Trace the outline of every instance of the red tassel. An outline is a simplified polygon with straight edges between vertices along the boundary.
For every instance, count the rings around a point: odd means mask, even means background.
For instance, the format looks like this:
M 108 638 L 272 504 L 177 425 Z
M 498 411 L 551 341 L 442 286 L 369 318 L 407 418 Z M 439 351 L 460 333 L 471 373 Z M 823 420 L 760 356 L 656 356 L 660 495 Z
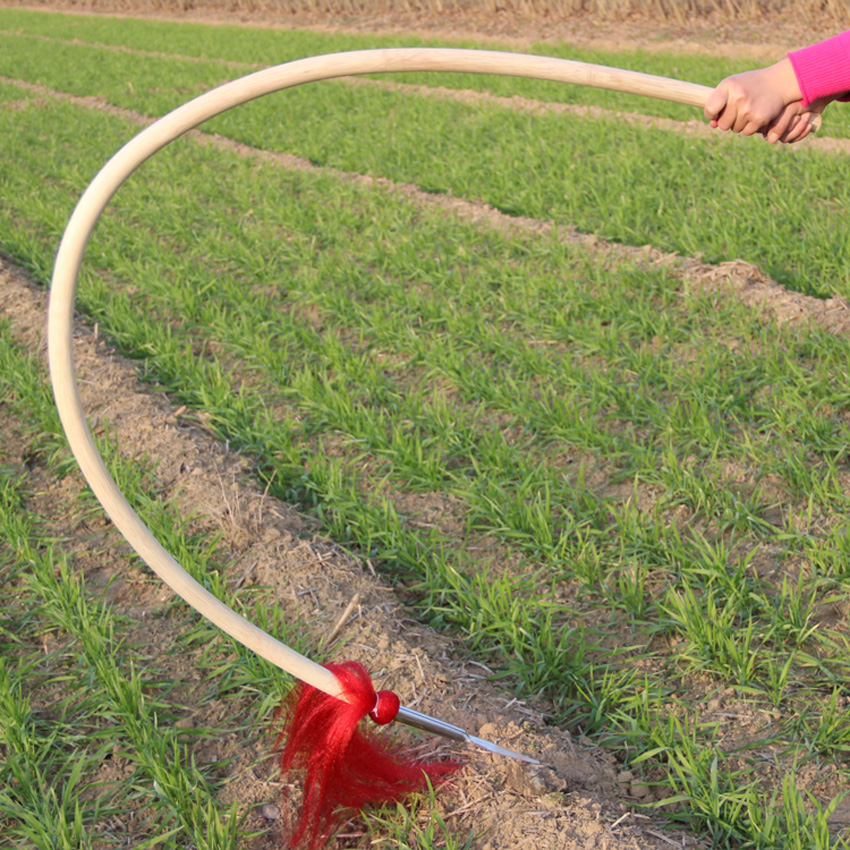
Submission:
M 379 805 L 400 800 L 408 794 L 426 790 L 428 782 L 438 784 L 460 765 L 454 762 L 415 764 L 402 756 L 392 744 L 358 728 L 360 721 L 368 714 L 379 724 L 391 723 L 399 709 L 399 698 L 391 691 L 376 693 L 365 667 L 357 661 L 326 665 L 337 677 L 348 700 L 337 699 L 303 683 L 296 686 L 285 700 L 278 714 L 284 722 L 275 745 L 282 773 L 285 777 L 293 768 L 305 771 L 303 803 L 290 840 L 290 847 L 319 848 L 351 814 L 369 804 Z

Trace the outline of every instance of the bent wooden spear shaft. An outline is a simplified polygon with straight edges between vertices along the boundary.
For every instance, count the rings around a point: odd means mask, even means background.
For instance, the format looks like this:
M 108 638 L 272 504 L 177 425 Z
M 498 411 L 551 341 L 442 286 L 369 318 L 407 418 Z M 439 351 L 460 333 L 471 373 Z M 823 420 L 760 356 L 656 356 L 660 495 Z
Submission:
M 396 48 L 347 52 L 305 58 L 263 70 L 218 87 L 173 110 L 135 136 L 105 164 L 82 195 L 69 220 L 56 256 L 48 310 L 48 346 L 50 374 L 57 408 L 71 448 L 86 480 L 108 515 L 143 561 L 178 595 L 235 640 L 297 678 L 332 696 L 341 697 L 341 688 L 333 673 L 272 637 L 221 602 L 192 577 L 165 550 L 134 511 L 107 470 L 88 427 L 77 386 L 72 343 L 76 286 L 84 252 L 98 219 L 115 192 L 142 163 L 172 141 L 208 119 L 241 104 L 273 92 L 310 82 L 351 75 L 409 71 L 467 72 L 528 77 L 621 91 L 702 107 L 711 89 L 682 81 L 564 59 L 484 50 L 431 48 Z M 397 719 L 406 724 L 492 749 L 497 746 L 470 736 L 461 729 L 402 707 Z M 497 747 L 502 754 L 519 755 Z

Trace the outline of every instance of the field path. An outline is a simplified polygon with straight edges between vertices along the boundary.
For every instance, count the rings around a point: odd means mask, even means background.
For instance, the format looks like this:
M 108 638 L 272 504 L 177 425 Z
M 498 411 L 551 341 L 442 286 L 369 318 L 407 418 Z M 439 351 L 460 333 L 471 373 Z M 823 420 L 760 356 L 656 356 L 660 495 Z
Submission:
M 112 17 L 191 22 L 262 29 L 301 29 L 321 33 L 366 34 L 380 36 L 430 37 L 449 40 L 467 39 L 525 49 L 537 43 L 565 41 L 611 51 L 634 50 L 649 46 L 683 54 L 721 55 L 732 58 L 744 55 L 766 62 L 773 61 L 791 47 L 801 47 L 834 34 L 837 25 L 827 20 L 775 20 L 775 26 L 766 29 L 760 20 L 707 20 L 663 21 L 633 17 L 626 20 L 616 17 L 601 20 L 591 15 L 567 15 L 561 20 L 516 14 L 499 6 L 494 13 L 458 12 L 452 13 L 397 9 L 391 15 L 381 14 L 343 15 L 288 12 L 283 16 L 259 4 L 225 12 L 212 5 L 200 4 L 178 11 L 165 10 L 157 0 L 134 0 L 130 12 L 126 3 L 107 0 L 71 4 L 47 0 L 36 3 L 15 3 L 20 9 L 53 10 L 72 15 L 107 14 Z

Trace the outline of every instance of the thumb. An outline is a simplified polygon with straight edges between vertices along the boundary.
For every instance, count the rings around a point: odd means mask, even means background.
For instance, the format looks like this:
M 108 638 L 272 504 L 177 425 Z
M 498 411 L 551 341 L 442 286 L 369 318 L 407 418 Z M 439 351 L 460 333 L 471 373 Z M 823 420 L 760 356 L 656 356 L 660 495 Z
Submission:
M 706 118 L 711 121 L 716 120 L 725 108 L 728 102 L 728 92 L 725 86 L 721 83 L 708 97 L 704 106 L 704 113 Z

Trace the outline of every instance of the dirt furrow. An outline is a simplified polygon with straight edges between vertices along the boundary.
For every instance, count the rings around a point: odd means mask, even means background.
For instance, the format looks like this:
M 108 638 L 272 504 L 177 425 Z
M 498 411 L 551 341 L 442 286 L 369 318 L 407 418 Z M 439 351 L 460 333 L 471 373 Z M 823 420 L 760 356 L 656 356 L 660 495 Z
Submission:
M 633 811 L 632 787 L 623 778 L 614 757 L 591 743 L 546 725 L 545 704 L 519 701 L 488 683 L 489 668 L 465 655 L 453 638 L 439 634 L 415 620 L 398 601 L 394 589 L 321 534 L 312 520 L 264 492 L 250 475 L 248 463 L 169 402 L 164 394 L 140 384 L 135 368 L 88 329 L 80 326 L 75 337 L 75 357 L 83 402 L 96 431 L 107 425 L 122 454 L 144 460 L 162 497 L 175 500 L 193 532 L 220 536 L 222 562 L 234 586 L 270 588 L 277 603 L 313 647 L 322 645 L 352 598 L 360 600 L 335 639 L 344 642 L 331 658 L 356 658 L 367 665 L 379 686 L 397 690 L 403 702 L 509 746 L 538 754 L 548 766 L 536 769 L 474 751 L 466 753 L 469 762 L 458 780 L 438 795 L 445 820 L 463 835 L 474 831 L 479 850 L 512 850 L 533 835 L 539 847 L 661 850 L 675 840 L 677 847 L 701 847 L 691 836 L 667 832 L 664 836 L 650 819 Z M 18 343 L 43 360 L 46 295 L 9 262 L 0 258 L 0 313 L 8 319 Z M 254 808 L 269 798 L 269 776 L 250 768 L 272 743 L 262 734 L 253 740 L 221 742 L 221 748 L 207 754 L 212 761 L 233 758 L 232 782 L 225 787 L 222 802 L 225 806 L 235 797 L 252 813 L 247 828 L 269 828 Z M 115 578 L 112 601 L 118 612 L 130 618 L 146 617 L 140 606 L 167 607 L 167 591 L 153 589 L 142 602 L 137 591 L 123 593 L 121 575 L 103 576 L 104 564 L 95 563 L 91 586 L 102 586 Z M 90 548 L 91 526 L 72 520 L 79 513 L 67 511 L 67 526 L 55 529 L 69 550 L 84 554 Z M 246 846 L 254 850 L 274 846 L 276 825 Z M 5 417 L 0 427 L 0 444 L 15 452 L 3 435 L 16 429 L 11 417 Z M 49 477 L 41 473 L 38 483 L 41 499 L 49 499 Z M 2 461 L 25 470 L 26 457 L 6 454 Z M 54 482 L 57 501 L 68 488 L 68 482 Z M 112 569 L 127 568 L 124 560 L 114 560 Z M 99 533 L 116 536 L 106 522 Z M 425 746 L 440 746 L 431 738 Z M 190 680 L 191 669 L 181 671 Z
M 75 47 L 88 47 L 100 50 L 152 58 L 171 59 L 192 63 L 205 64 L 212 64 L 239 69 L 252 69 L 264 67 L 258 64 L 215 58 L 201 57 L 132 48 L 124 45 L 115 45 L 98 42 L 92 42 L 79 39 L 63 39 L 52 36 L 20 32 L 12 30 L 0 30 L 0 35 L 10 36 Z
M 616 121 L 635 126 L 650 127 L 697 137 L 726 139 L 730 136 L 712 130 L 700 116 L 684 121 L 649 115 L 639 112 L 607 109 L 602 107 L 536 100 L 519 95 L 501 96 L 484 91 L 406 83 L 361 77 L 338 78 L 349 85 L 380 88 L 462 103 L 496 106 L 536 115 L 571 115 L 579 117 Z M 125 46 L 28 34 L 24 37 L 66 45 L 85 46 L 127 54 L 197 63 L 211 63 L 237 70 L 251 71 L 269 67 L 261 63 L 253 63 L 144 50 Z M 810 137 L 808 141 L 795 148 L 799 150 L 809 148 L 844 154 L 850 153 L 850 139 Z M 0 34 L 20 36 L 22 34 L 0 29 Z
M 450 215 L 506 232 L 553 235 L 564 243 L 576 244 L 601 256 L 652 266 L 664 266 L 669 274 L 680 279 L 689 290 L 732 294 L 748 306 L 781 323 L 812 324 L 834 335 L 850 332 L 850 300 L 840 297 L 821 299 L 790 290 L 776 282 L 755 265 L 741 260 L 733 260 L 718 264 L 705 263 L 701 259 L 664 252 L 650 245 L 640 247 L 624 245 L 581 233 L 573 227 L 535 218 L 508 215 L 485 203 L 425 191 L 415 184 L 401 183 L 384 178 L 315 165 L 303 157 L 255 148 L 224 136 L 195 129 L 188 134 L 200 144 L 273 163 L 287 169 L 308 172 L 322 171 L 346 180 L 396 193 L 423 207 L 440 209 Z M 0 82 L 12 84 L 41 97 L 53 97 L 89 109 L 99 110 L 123 118 L 143 128 L 154 120 L 140 113 L 110 104 L 102 97 L 81 97 L 17 79 L 0 76 Z M 7 108 L 19 108 L 21 101 L 6 104 Z M 823 142 L 831 143 L 838 140 L 812 140 L 813 145 Z

